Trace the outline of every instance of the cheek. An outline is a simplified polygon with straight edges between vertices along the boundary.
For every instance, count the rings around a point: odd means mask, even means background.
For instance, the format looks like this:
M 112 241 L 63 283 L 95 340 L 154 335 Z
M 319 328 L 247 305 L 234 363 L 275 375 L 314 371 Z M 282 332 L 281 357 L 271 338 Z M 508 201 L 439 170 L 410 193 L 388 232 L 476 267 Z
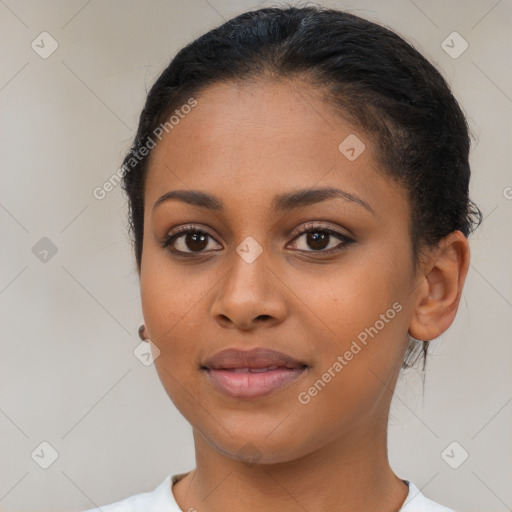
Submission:
M 379 317 L 392 307 L 393 303 L 403 301 L 404 293 L 408 288 L 407 271 L 403 271 L 405 263 L 395 258 L 369 257 L 358 253 L 341 260 L 339 264 L 320 267 L 314 271 L 295 268 L 282 274 L 283 281 L 299 300 L 293 299 L 297 307 L 303 314 L 302 318 L 313 323 L 316 322 L 324 334 L 345 338 L 354 336 L 377 321 Z
M 208 288 L 208 273 L 198 271 L 197 267 L 177 264 L 171 261 L 165 250 L 148 244 L 144 249 L 141 267 L 140 285 L 142 306 L 145 320 L 154 339 L 166 343 L 166 332 L 170 335 L 172 331 L 180 327 L 194 309 L 200 307 Z
M 302 330 L 307 336 L 311 345 L 315 347 L 316 361 L 315 374 L 310 381 L 317 382 L 330 368 L 332 373 L 324 376 L 330 382 L 322 390 L 315 405 L 306 407 L 311 411 L 317 407 L 324 409 L 323 414 L 336 413 L 338 403 L 344 407 L 363 412 L 382 390 L 383 383 L 399 368 L 403 354 L 409 321 L 408 316 L 407 295 L 410 284 L 407 263 L 400 254 L 389 254 L 385 258 L 381 250 L 372 255 L 348 261 L 348 257 L 336 270 L 331 270 L 324 275 L 308 276 L 298 271 L 288 278 L 302 300 L 298 303 L 303 311 L 301 318 Z M 309 295 L 299 290 L 311 290 Z M 339 355 L 343 358 L 342 363 L 338 359 Z
M 189 322 L 195 310 L 201 306 L 201 290 L 187 282 L 182 272 L 159 255 L 155 256 L 149 250 L 143 257 L 141 269 L 140 286 L 142 309 L 148 333 L 151 339 L 158 347 L 160 351 L 160 355 L 155 362 L 156 366 L 164 366 L 174 372 L 178 366 L 178 358 L 191 357 L 193 345 L 191 342 L 193 338 L 188 336 L 189 344 L 182 343 L 184 327 L 191 328 L 198 324 Z
M 205 315 L 200 311 L 204 304 L 201 300 L 205 292 L 198 286 L 188 283 L 180 270 L 172 270 L 172 265 L 159 263 L 155 258 L 152 262 L 148 258 L 146 267 L 142 269 L 140 284 L 143 315 L 151 339 L 161 352 L 154 362 L 155 368 L 164 389 L 171 400 L 184 417 L 194 422 L 194 401 L 190 399 L 198 394 L 194 388 L 197 378 L 197 370 L 196 366 L 198 347 L 203 337 L 199 329 L 198 315 Z
M 320 436 L 316 441 L 321 444 L 322 438 L 330 435 L 334 438 L 341 429 L 348 428 L 371 413 L 384 415 L 391 393 L 392 379 L 399 369 L 405 348 L 404 342 L 408 324 L 406 309 L 396 281 L 386 272 L 376 271 L 375 267 L 359 271 L 352 267 L 350 274 L 333 275 L 322 291 L 317 288 L 307 304 L 322 321 L 316 321 L 310 313 L 311 325 L 304 325 L 304 331 L 310 334 L 314 332 L 313 324 L 318 325 L 324 335 L 314 336 L 314 343 L 318 358 L 313 373 L 302 391 L 300 399 L 301 414 L 306 415 L 311 423 L 311 430 Z M 405 280 L 399 284 L 405 287 Z

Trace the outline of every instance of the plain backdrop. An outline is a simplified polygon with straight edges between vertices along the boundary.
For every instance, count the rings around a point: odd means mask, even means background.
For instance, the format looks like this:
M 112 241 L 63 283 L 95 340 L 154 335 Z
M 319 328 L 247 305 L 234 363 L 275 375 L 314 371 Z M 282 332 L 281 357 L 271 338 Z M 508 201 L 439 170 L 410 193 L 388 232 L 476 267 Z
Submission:
M 153 365 L 145 366 L 134 354 L 140 342 L 136 332 L 142 317 L 135 264 L 127 232 L 126 207 L 120 185 L 98 200 L 92 193 L 115 173 L 131 142 L 147 90 L 182 45 L 244 10 L 277 4 L 269 2 L 218 0 L 112 1 L 90 0 L 31 1 L 1 0 L 0 4 L 1 262 L 0 284 L 1 330 L 0 369 L 0 508 L 11 511 L 82 510 L 153 489 L 169 474 L 188 471 L 195 467 L 191 428 L 174 407 L 162 387 Z M 401 380 L 392 406 L 389 434 L 390 461 L 397 474 L 416 483 L 428 497 L 462 512 L 479 511 L 498 512 L 512 509 L 512 439 L 511 334 L 512 282 L 510 241 L 512 232 L 511 118 L 512 108 L 511 1 L 339 0 L 320 4 L 345 9 L 399 31 L 441 70 L 467 114 L 474 139 L 472 155 L 472 195 L 486 218 L 471 240 L 472 262 L 458 316 L 453 326 L 432 345 L 424 391 L 418 375 L 413 372 Z

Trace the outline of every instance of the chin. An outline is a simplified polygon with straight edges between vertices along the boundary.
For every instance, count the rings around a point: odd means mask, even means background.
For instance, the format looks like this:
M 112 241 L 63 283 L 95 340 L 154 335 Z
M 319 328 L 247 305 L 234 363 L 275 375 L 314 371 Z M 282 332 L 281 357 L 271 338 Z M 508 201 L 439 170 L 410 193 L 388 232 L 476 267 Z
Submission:
M 307 450 L 305 442 L 285 432 L 280 435 L 269 436 L 267 428 L 265 432 L 257 433 L 253 430 L 250 434 L 246 432 L 237 431 L 232 433 L 232 438 L 223 431 L 222 438 L 203 435 L 212 446 L 220 453 L 228 457 L 238 461 L 243 462 L 250 466 L 257 464 L 273 464 L 290 462 L 306 455 L 315 449 Z

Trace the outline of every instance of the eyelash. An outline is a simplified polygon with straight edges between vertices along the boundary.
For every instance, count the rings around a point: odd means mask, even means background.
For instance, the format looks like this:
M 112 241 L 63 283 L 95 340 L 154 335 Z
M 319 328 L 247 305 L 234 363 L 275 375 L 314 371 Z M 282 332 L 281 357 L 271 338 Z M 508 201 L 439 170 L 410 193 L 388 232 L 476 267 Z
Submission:
M 356 241 L 339 232 L 323 226 L 312 223 L 307 223 L 303 229 L 295 233 L 292 241 L 294 241 L 304 234 L 313 233 L 326 233 L 340 240 L 340 244 L 333 248 L 326 250 L 321 249 L 317 250 L 299 250 L 299 252 L 306 253 L 313 253 L 325 255 L 331 255 L 342 251 Z M 191 225 L 184 225 L 175 229 L 173 233 L 165 236 L 161 243 L 162 248 L 167 249 L 176 256 L 181 257 L 192 257 L 207 254 L 207 251 L 179 251 L 170 247 L 177 239 L 187 234 L 203 234 L 215 240 L 206 230 L 199 229 Z

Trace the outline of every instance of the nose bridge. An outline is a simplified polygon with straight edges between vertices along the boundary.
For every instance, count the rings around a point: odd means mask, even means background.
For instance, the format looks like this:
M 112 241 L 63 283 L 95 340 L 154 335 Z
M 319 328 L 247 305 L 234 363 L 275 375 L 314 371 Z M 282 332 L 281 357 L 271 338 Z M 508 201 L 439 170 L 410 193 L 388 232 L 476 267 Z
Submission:
M 268 256 L 261 245 L 252 237 L 246 237 L 236 248 L 229 262 L 230 268 L 225 280 L 225 293 L 227 292 L 236 294 L 240 300 L 247 300 L 252 297 L 263 294 L 266 287 L 269 283 L 266 275 L 269 271 L 267 267 Z
M 225 321 L 229 319 L 232 323 L 237 324 L 241 327 L 248 328 L 252 322 L 259 318 L 266 318 L 271 317 L 281 321 L 286 309 L 283 296 L 276 287 L 275 277 L 268 267 L 270 260 L 266 251 L 253 237 L 246 237 L 236 248 L 228 259 L 229 270 L 222 280 L 219 290 L 212 305 L 211 314 L 218 321 Z

